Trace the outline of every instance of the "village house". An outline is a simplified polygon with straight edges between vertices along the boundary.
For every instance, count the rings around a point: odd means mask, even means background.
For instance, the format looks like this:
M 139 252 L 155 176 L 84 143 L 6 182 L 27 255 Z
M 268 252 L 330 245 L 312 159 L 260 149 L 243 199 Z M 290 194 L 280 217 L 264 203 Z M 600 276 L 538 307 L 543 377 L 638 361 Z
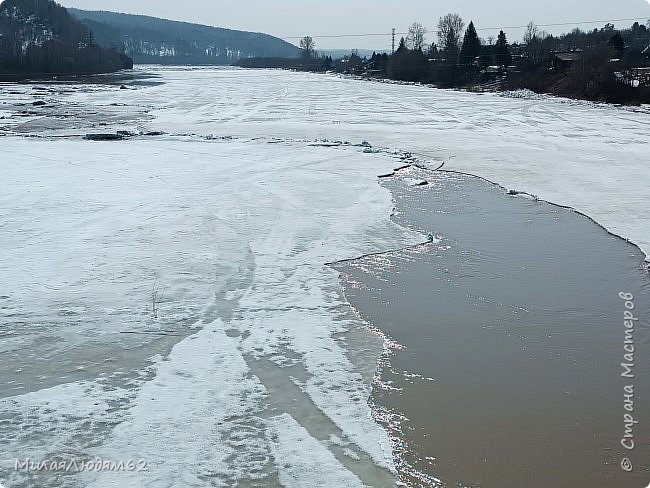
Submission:
M 564 69 L 568 68 L 581 59 L 583 54 L 582 50 L 574 50 L 576 51 L 560 52 L 556 52 L 552 53 L 552 57 L 551 62 L 553 68 L 558 69 Z

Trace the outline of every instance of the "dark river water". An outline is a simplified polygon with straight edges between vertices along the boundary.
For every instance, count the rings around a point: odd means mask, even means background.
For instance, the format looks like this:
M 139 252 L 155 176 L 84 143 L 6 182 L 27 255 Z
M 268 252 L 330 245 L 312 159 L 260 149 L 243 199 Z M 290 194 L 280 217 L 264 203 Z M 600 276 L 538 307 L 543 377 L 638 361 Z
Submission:
M 589 219 L 573 211 L 519 196 L 509 196 L 499 187 L 478 178 L 449 173 L 414 170 L 413 177 L 428 178 L 429 186 L 413 187 L 403 177 L 383 181 L 395 197 L 395 222 L 438 238 L 432 244 L 335 265 L 341 271 L 347 298 L 360 315 L 394 342 L 380 364 L 371 399 L 377 419 L 390 431 L 402 480 L 412 486 L 559 488 L 645 488 L 650 482 L 650 282 L 639 248 L 611 235 Z M 629 378 L 621 363 L 633 364 Z M 625 310 L 631 318 L 625 328 Z

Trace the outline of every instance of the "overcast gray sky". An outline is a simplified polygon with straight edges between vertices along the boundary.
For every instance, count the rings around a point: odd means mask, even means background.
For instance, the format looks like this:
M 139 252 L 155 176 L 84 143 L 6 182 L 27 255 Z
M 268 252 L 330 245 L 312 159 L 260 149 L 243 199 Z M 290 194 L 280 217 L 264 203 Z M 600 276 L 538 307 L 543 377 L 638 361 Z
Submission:
M 519 40 L 523 30 L 505 27 L 525 25 L 531 20 L 539 24 L 570 23 L 633 18 L 650 19 L 650 0 L 550 0 L 530 2 L 523 0 L 391 0 L 329 0 L 325 1 L 295 0 L 59 0 L 62 5 L 90 10 L 106 10 L 142 14 L 235 29 L 268 33 L 280 37 L 312 35 L 316 41 L 317 49 L 350 48 L 386 49 L 390 47 L 390 36 L 368 37 L 321 38 L 320 35 L 336 35 L 356 33 L 389 33 L 394 26 L 399 31 L 406 31 L 411 23 L 418 21 L 433 31 L 439 17 L 448 12 L 457 12 L 468 22 L 472 19 L 478 29 L 503 28 L 511 41 Z M 547 31 L 555 33 L 571 30 L 573 25 L 564 27 L 543 27 Z M 486 38 L 495 32 L 488 30 L 479 30 L 479 36 Z M 600 24 L 581 24 L 583 28 L 601 27 Z M 426 40 L 435 41 L 435 32 L 430 32 Z M 614 22 L 621 26 L 629 26 L 632 22 Z M 287 39 L 296 44 L 297 39 Z

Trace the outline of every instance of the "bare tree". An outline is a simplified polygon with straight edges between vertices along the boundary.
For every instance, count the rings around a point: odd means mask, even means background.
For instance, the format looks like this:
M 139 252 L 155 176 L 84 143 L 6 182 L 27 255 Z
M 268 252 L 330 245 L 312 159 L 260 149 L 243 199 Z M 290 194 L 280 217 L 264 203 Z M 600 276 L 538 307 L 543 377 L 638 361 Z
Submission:
M 523 38 L 524 44 L 528 44 L 538 35 L 539 31 L 538 27 L 532 21 L 530 22 L 529 22 L 526 28 Z
M 305 58 L 310 59 L 314 57 L 315 51 L 315 43 L 312 37 L 308 36 L 304 36 L 300 41 L 300 48 L 302 51 L 302 56 Z
M 543 41 L 548 35 L 546 32 L 542 31 L 531 21 L 527 26 L 523 38 L 526 45 L 526 49 L 528 57 L 533 64 L 538 64 L 542 62 L 544 56 Z
M 457 52 L 460 47 L 461 38 L 464 27 L 464 22 L 458 14 L 450 13 L 439 19 L 437 30 L 437 33 L 441 49 L 447 52 L 453 51 Z
M 409 28 L 407 37 L 406 38 L 407 47 L 412 50 L 422 50 L 424 46 L 425 42 L 425 35 L 427 31 L 423 25 L 419 23 L 413 23 Z

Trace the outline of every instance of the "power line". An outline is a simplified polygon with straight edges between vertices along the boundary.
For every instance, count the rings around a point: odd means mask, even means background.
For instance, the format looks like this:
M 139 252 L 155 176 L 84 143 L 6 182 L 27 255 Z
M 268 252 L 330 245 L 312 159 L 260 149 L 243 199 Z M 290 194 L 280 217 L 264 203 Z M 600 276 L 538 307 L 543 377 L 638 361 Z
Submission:
M 537 27 L 551 27 L 577 25 L 590 24 L 595 24 L 630 21 L 636 21 L 648 19 L 647 15 L 633 18 L 584 21 L 542 24 L 536 24 Z M 336 38 L 359 37 L 389 36 L 393 33 L 366 33 L 364 34 L 349 34 L 327 35 L 318 35 L 310 36 L 313 38 Z M 475 30 L 491 30 L 518 29 L 527 28 L 527 25 L 521 25 L 519 26 L 487 27 L 483 28 L 478 28 Z M 293 39 L 301 39 L 305 36 L 287 36 L 281 38 L 286 40 Z M 395 32 L 395 35 L 408 35 L 408 32 Z M 430 33 L 437 33 L 437 30 L 431 30 Z
M 365 34 L 350 34 L 328 35 L 320 35 L 310 36 L 313 38 L 331 38 L 354 37 L 359 37 L 382 36 L 390 36 L 392 33 L 369 33 Z M 301 39 L 305 36 L 291 36 L 287 37 L 280 37 L 285 40 L 292 39 Z M 404 35 L 408 33 L 397 33 L 396 31 L 396 35 Z
M 538 27 L 568 26 L 569 25 L 593 24 L 606 23 L 628 21 L 636 21 L 649 18 L 648 16 L 641 16 L 636 18 L 618 19 L 602 20 L 590 21 L 568 22 L 563 23 L 541 24 L 534 24 Z M 489 30 L 506 29 L 510 29 L 527 28 L 529 25 L 525 25 L 521 26 L 510 26 L 495 28 L 482 28 L 476 30 Z

